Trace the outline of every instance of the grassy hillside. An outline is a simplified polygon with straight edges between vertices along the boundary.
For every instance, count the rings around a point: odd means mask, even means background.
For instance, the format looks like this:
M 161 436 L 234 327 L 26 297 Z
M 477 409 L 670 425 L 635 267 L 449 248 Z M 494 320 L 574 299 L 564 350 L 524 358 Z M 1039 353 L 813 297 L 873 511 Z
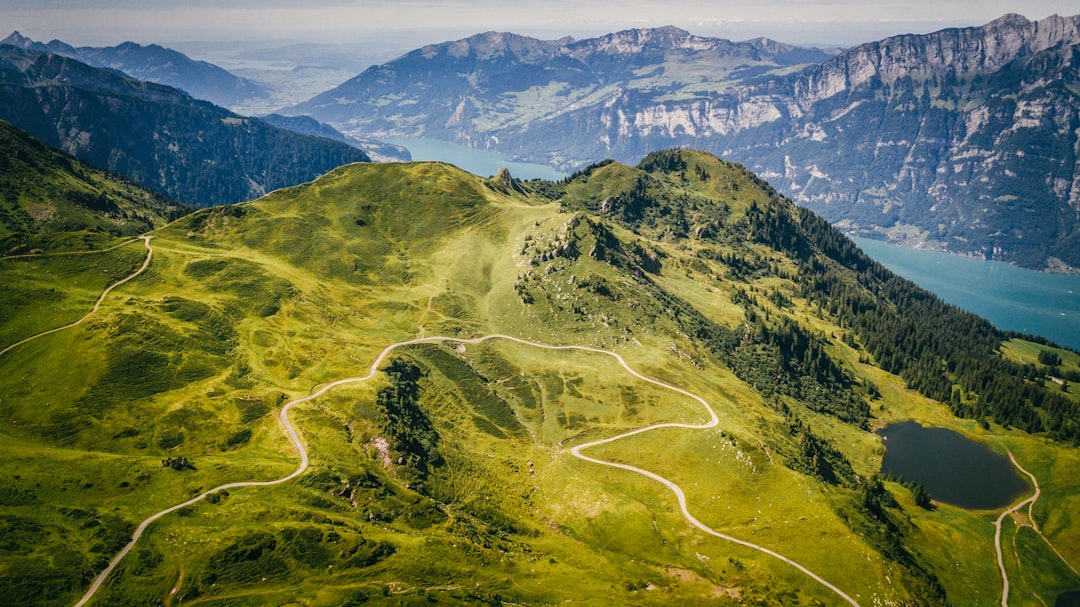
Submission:
M 1008 447 L 1043 486 L 1034 514 L 1041 529 L 1070 563 L 1080 562 L 1080 529 L 1069 515 L 1080 507 L 1076 447 L 984 420 L 962 420 L 881 368 L 859 342 L 852 319 L 817 303 L 806 283 L 824 265 L 851 290 L 871 296 L 878 284 L 834 260 L 794 208 L 742 169 L 704 154 L 679 152 L 654 155 L 637 167 L 599 164 L 558 184 L 479 178 L 440 163 L 354 165 L 244 205 L 204 209 L 155 232 L 149 269 L 111 294 L 97 314 L 79 326 L 29 342 L 0 356 L 0 459 L 0 604 L 71 605 L 146 516 L 226 482 L 281 478 L 296 468 L 297 454 L 276 415 L 283 404 L 341 378 L 363 376 L 383 347 L 420 336 L 474 337 L 498 332 L 555 345 L 577 345 L 616 351 L 637 371 L 702 396 L 720 419 L 715 429 L 664 428 L 592 448 L 588 455 L 650 470 L 682 486 L 692 514 L 710 528 L 785 554 L 864 604 L 999 604 L 1000 586 L 993 542 L 995 512 L 917 508 L 905 486 L 873 480 L 884 449 L 870 429 L 904 418 L 951 427 L 1001 450 Z M 493 340 L 480 345 L 451 342 L 399 347 L 372 380 L 338 388 L 291 413 L 311 457 L 311 468 L 290 484 L 224 491 L 155 522 L 94 598 L 95 605 L 468 604 L 838 604 L 837 595 L 783 561 L 688 526 L 672 493 L 652 479 L 574 458 L 570 447 L 657 423 L 702 424 L 708 415 L 695 400 L 634 378 L 608 356 Z M 12 287 L 40 313 L 63 317 L 110 280 L 89 281 L 84 256 L 37 258 Z M 1080 582 L 1030 529 L 1006 525 L 1013 604 L 1030 604 Z M 97 254 L 94 263 L 129 274 L 145 253 L 137 243 Z M 45 326 L 21 311 L 3 317 L 2 346 Z M 164 467 L 162 459 L 182 457 L 192 466 Z

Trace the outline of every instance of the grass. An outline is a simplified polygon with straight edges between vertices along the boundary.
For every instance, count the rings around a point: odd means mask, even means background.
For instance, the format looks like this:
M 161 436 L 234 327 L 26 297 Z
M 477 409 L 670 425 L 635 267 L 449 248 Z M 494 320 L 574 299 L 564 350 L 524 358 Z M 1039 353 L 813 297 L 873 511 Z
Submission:
M 1038 359 L 1039 352 L 1048 351 L 1058 354 L 1062 361 L 1062 368 L 1076 371 L 1080 371 L 1080 354 L 1069 350 L 1044 345 L 1020 339 L 1014 338 L 1002 345 L 1002 353 L 1010 359 L 1027 364 L 1039 364 Z
M 145 257 L 145 249 L 140 241 L 106 252 L 83 255 L 61 255 L 0 259 L 0 279 L 6 287 L 0 294 L 0 316 L 8 320 L 0 326 L 0 342 L 5 346 L 37 333 L 78 320 L 88 311 L 106 286 L 129 275 L 139 267 Z
M 0 144 L 4 157 L 3 170 L 0 174 L 0 257 L 23 254 L 89 251 L 106 248 L 117 242 L 119 237 L 132 237 L 165 224 L 167 219 L 185 211 L 179 205 L 103 171 L 84 164 L 70 156 L 43 144 L 6 122 L 0 122 Z
M 1058 367 L 1060 376 L 1066 373 L 1080 374 L 1080 355 L 1073 351 L 1044 345 L 1020 339 L 1014 338 L 1002 344 L 1001 353 L 1008 359 L 1025 364 L 1042 366 L 1038 359 L 1040 353 L 1045 351 L 1055 353 L 1060 357 L 1062 364 Z M 1072 385 L 1073 382 L 1067 382 L 1061 377 L 1053 376 L 1047 378 L 1046 389 L 1055 390 L 1060 390 L 1063 385 L 1069 385 L 1069 390 L 1063 393 L 1074 401 L 1080 399 L 1080 395 Z
M 830 486 L 785 467 L 783 458 L 797 449 L 777 409 L 714 358 L 645 293 L 642 281 L 591 255 L 598 216 L 567 212 L 551 201 L 503 193 L 445 164 L 355 166 L 249 204 L 201 211 L 154 235 L 154 261 L 145 273 L 113 293 L 93 320 L 0 356 L 0 459 L 0 536 L 19 539 L 0 545 L 0 586 L 5 604 L 72 604 L 129 528 L 152 513 L 224 482 L 282 477 L 298 464 L 276 416 L 282 404 L 338 378 L 363 375 L 384 346 L 422 334 L 471 336 L 499 332 L 551 343 L 611 348 L 640 372 L 698 393 L 713 405 L 721 424 L 710 430 L 658 430 L 592 449 L 588 454 L 651 469 L 684 487 L 693 514 L 715 529 L 787 554 L 866 603 L 915 601 L 904 568 L 885 559 L 847 525 L 853 489 Z M 437 432 L 444 465 L 418 480 L 387 439 L 376 397 L 386 377 L 337 389 L 291 413 L 312 456 L 309 472 L 290 484 L 232 491 L 158 520 L 102 589 L 94 604 L 311 605 L 511 602 L 657 605 L 679 603 L 830 605 L 836 596 L 787 564 L 690 528 L 669 491 L 647 478 L 577 460 L 566 451 L 574 444 L 665 421 L 700 423 L 708 418 L 697 402 L 633 378 L 608 356 L 495 341 L 460 348 L 453 343 L 407 347 L 395 352 L 423 368 L 421 407 Z M 873 424 L 909 419 L 950 427 L 1001 449 L 1007 445 L 1044 486 L 1035 515 L 1045 533 L 1071 562 L 1078 562 L 1076 449 L 995 427 L 986 430 L 907 390 L 899 379 L 865 363 L 837 337 L 844 332 L 797 299 L 784 310 L 759 297 L 770 314 L 788 315 L 829 339 L 829 354 L 880 389 Z M 906 489 L 889 484 L 911 522 L 907 541 L 941 579 L 954 604 L 980 604 L 997 584 L 991 513 L 915 508 Z M 793 261 L 775 256 L 777 277 L 732 281 L 721 264 L 661 234 L 611 230 L 625 246 L 639 239 L 664 255 L 662 269 L 647 279 L 726 327 L 740 327 L 743 310 L 730 300 L 737 289 L 792 292 Z M 89 256 L 43 258 L 5 270 L 48 319 L 82 315 L 108 280 L 83 278 Z M 862 477 L 879 470 L 882 448 L 876 436 L 789 402 L 795 414 L 845 454 Z M 1016 544 L 1022 566 L 1011 565 L 1019 591 L 1047 597 L 1074 582 L 1028 529 L 1020 529 Z M 580 185 L 598 201 L 633 178 L 628 168 L 609 164 L 607 182 Z M 0 334 L 16 336 L 48 324 L 13 306 Z M 120 272 L 141 260 L 138 243 L 101 255 Z M 197 469 L 180 472 L 160 466 L 162 457 L 191 457 Z M 727 200 L 732 182 L 715 179 L 706 190 Z M 54 299 L 37 299 L 33 289 L 56 289 Z M 749 243 L 740 254 L 769 253 Z

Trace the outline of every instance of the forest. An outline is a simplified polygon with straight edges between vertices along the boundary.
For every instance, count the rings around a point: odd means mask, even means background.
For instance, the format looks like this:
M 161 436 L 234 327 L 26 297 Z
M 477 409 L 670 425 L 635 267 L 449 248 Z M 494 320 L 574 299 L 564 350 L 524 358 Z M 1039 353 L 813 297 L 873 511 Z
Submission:
M 948 404 L 955 415 L 1047 435 L 1054 439 L 1080 445 L 1080 405 L 1042 384 L 1046 371 L 1035 365 L 1023 365 L 1001 357 L 1000 344 L 1011 336 L 979 317 L 946 303 L 870 259 L 834 227 L 806 209 L 799 209 L 799 223 L 815 247 L 829 259 L 808 258 L 800 273 L 801 295 L 836 317 L 856 334 L 863 348 L 885 370 L 901 376 L 910 387 L 927 396 Z M 858 275 L 858 285 L 846 280 L 833 264 L 853 269 Z

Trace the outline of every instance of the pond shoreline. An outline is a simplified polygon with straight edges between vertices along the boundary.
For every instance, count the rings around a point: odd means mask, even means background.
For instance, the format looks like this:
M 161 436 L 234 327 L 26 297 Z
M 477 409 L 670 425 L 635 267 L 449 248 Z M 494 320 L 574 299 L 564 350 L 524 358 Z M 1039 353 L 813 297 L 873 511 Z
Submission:
M 890 424 L 878 430 L 886 449 L 881 468 L 883 474 L 891 473 L 909 482 L 917 482 L 925 488 L 933 500 L 971 510 L 994 510 L 1011 505 L 1017 498 L 1030 489 L 1025 481 L 1017 474 L 1008 457 L 993 451 L 989 446 L 946 428 L 924 426 L 912 421 Z

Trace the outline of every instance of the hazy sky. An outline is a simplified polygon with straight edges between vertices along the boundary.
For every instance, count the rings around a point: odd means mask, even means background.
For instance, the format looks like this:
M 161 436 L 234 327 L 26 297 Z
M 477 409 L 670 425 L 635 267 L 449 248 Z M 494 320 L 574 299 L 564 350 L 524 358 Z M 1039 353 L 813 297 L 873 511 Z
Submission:
M 694 33 L 740 40 L 760 36 L 801 44 L 847 45 L 901 33 L 922 33 L 953 26 L 982 24 L 1006 13 L 1020 13 L 1032 19 L 1080 13 L 1079 0 L 831 0 L 619 0 L 472 0 L 241 0 L 0 0 L 0 24 L 6 24 L 5 34 L 13 29 L 41 42 L 57 38 L 73 44 L 111 45 L 127 40 L 144 43 L 157 42 L 244 40 L 302 40 L 316 42 L 348 42 L 378 33 L 436 42 L 489 30 L 510 31 L 547 38 L 572 35 L 579 38 L 628 28 L 676 25 Z

